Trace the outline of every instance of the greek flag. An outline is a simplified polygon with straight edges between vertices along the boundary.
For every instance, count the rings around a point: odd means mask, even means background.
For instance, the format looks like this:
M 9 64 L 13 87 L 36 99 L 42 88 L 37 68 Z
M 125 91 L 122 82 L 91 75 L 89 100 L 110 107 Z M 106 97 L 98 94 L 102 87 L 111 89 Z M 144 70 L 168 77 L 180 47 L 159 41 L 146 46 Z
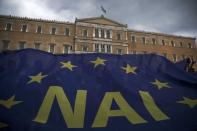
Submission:
M 102 12 L 106 14 L 107 13 L 106 9 L 102 6 L 101 7 Z

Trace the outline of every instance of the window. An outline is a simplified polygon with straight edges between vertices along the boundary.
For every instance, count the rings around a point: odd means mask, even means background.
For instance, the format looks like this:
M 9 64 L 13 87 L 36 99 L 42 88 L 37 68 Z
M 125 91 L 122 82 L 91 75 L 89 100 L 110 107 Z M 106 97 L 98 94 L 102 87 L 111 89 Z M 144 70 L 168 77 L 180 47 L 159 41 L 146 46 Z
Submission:
M 23 32 L 27 32 L 27 25 L 22 25 L 21 31 Z
M 181 41 L 180 43 L 180 47 L 183 47 L 183 43 Z
M 110 30 L 107 30 L 107 39 L 110 39 Z
M 155 45 L 156 43 L 156 42 L 155 38 L 152 38 L 152 44 Z
M 12 29 L 12 24 L 11 23 L 7 23 L 6 26 L 5 30 L 7 31 L 11 31 Z
M 176 54 L 173 54 L 173 62 L 176 62 L 177 60 Z
M 73 47 L 72 49 L 72 46 L 68 46 L 70 47 L 70 51 L 72 51 Z
M 107 45 L 107 53 L 111 53 L 111 45 Z
M 54 34 L 52 35 L 56 34 L 56 28 L 53 27 L 51 31 L 51 34 Z
M 99 31 L 97 27 L 95 30 L 95 37 L 98 38 L 99 36 Z
M 192 48 L 192 47 L 191 43 L 188 43 L 188 48 Z
M 99 52 L 99 44 L 95 44 L 95 52 Z
M 174 41 L 171 41 L 171 46 L 174 47 L 175 47 L 175 45 Z
M 37 28 L 37 33 L 41 34 L 42 32 L 42 28 L 43 27 L 39 26 Z
M 121 34 L 119 33 L 117 33 L 117 40 L 121 40 Z
M 99 44 L 95 44 L 95 52 L 109 53 L 111 53 L 111 45 Z
M 135 41 L 135 36 L 132 36 L 131 38 L 131 42 L 134 43 L 135 43 L 136 39 Z
M 83 37 L 87 37 L 88 36 L 88 32 L 87 29 L 84 29 L 83 32 Z
M 34 49 L 35 49 L 39 50 L 40 48 L 41 43 L 34 43 Z
M 117 49 L 117 54 L 122 54 L 122 49 Z
M 101 38 L 105 38 L 103 37 L 105 36 L 104 29 L 101 29 Z
M 145 37 L 142 37 L 142 43 L 145 44 L 146 44 L 146 40 Z
M 101 44 L 101 52 L 104 53 L 105 51 L 105 45 L 103 44 Z
M 8 40 L 3 40 L 2 43 L 3 41 L 3 45 L 2 49 L 4 50 L 8 50 L 9 49 L 9 45 L 10 41 Z
M 165 40 L 162 40 L 162 45 L 165 46 Z
M 68 54 L 69 52 L 69 45 L 64 45 L 63 52 L 64 54 Z
M 48 52 L 53 53 L 55 52 L 55 44 L 49 44 L 49 48 Z
M 21 41 L 20 40 L 18 49 L 24 49 L 25 47 L 26 42 L 25 41 Z
M 65 30 L 64 35 L 69 36 L 69 32 L 70 34 L 69 29 L 70 28 L 65 28 Z
M 87 45 L 83 45 L 82 47 L 82 51 L 85 52 L 89 51 L 88 50 L 88 46 Z
M 137 54 L 137 52 L 136 51 L 132 51 L 132 54 Z

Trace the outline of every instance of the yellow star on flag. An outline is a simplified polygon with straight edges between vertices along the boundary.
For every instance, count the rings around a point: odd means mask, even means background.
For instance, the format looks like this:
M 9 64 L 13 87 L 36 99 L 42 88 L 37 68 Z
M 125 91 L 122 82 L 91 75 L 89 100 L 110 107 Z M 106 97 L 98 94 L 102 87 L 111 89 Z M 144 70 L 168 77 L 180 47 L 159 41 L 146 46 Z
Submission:
M 96 57 L 98 58 L 94 61 L 92 61 L 90 62 L 94 64 L 94 68 L 95 68 L 99 65 L 105 65 L 105 63 L 103 62 L 108 61 L 99 57 Z
M 182 98 L 185 99 L 181 101 L 177 101 L 177 103 L 185 104 L 189 106 L 191 108 L 195 107 L 197 104 L 197 99 L 192 99 L 185 97 Z
M 125 69 L 125 73 L 128 74 L 130 73 L 137 74 L 135 71 L 136 71 L 137 67 L 133 66 L 130 66 L 128 63 L 126 67 L 121 67 L 124 71 Z
M 42 79 L 48 76 L 49 75 L 42 75 L 41 71 L 40 73 L 36 74 L 38 75 L 33 76 L 29 76 L 29 78 L 32 80 L 29 80 L 27 84 L 29 84 L 34 82 L 41 83 Z
M 14 98 L 15 100 L 15 95 L 13 95 L 13 96 L 6 100 L 0 100 L 0 105 L 1 105 L 9 109 L 13 107 L 11 106 L 13 106 L 22 102 L 23 101 L 15 101 Z
M 0 128 L 8 127 L 9 126 L 5 123 L 0 122 Z
M 169 83 L 164 83 L 156 79 L 155 78 L 155 82 L 150 82 L 154 85 L 157 86 L 157 87 L 159 90 L 163 88 L 169 88 L 171 87 L 167 84 Z
M 70 70 L 71 71 L 72 71 L 74 67 L 78 67 L 74 65 L 69 61 L 67 62 L 59 62 L 62 64 L 61 68 L 66 68 Z

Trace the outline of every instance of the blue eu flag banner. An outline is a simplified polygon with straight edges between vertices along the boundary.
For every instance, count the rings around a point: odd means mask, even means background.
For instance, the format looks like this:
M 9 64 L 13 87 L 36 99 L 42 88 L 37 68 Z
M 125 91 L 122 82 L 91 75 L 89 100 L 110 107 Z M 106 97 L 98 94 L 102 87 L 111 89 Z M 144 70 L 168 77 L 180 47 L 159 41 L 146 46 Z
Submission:
M 181 69 L 163 57 L 155 55 L 127 55 L 93 54 L 79 54 L 55 55 L 35 50 L 27 49 L 22 51 L 3 53 L 0 54 L 0 130 L 5 131 L 73 131 L 121 131 L 119 130 L 129 131 L 197 131 L 197 79 L 196 75 L 188 73 Z

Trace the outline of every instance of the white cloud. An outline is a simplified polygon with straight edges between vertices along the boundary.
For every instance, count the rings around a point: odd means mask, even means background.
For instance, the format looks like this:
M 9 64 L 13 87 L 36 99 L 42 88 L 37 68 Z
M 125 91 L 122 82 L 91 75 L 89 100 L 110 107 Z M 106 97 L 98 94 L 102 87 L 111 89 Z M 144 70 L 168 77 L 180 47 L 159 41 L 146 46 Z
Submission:
M 197 37 L 195 32 L 189 31 L 177 31 L 172 34 L 177 35 L 190 37 L 195 37 L 193 38 Z
M 0 0 L 0 14 L 9 15 L 24 16 L 34 18 L 52 19 L 59 20 L 74 22 L 75 17 L 79 18 L 100 16 L 102 12 L 101 11 L 100 6 L 102 5 L 106 8 L 107 12 L 107 16 L 111 19 L 116 20 L 122 23 L 128 24 L 130 29 L 142 30 L 147 31 L 168 33 L 173 34 L 186 36 L 190 36 L 194 37 L 197 33 L 196 23 L 197 17 L 193 15 L 194 13 L 194 7 L 195 3 L 186 4 L 188 2 L 182 2 L 182 4 L 178 4 L 176 0 L 157 1 L 153 0 L 148 1 L 144 0 L 125 0 L 121 1 L 117 0 L 19 0 Z
M 128 28 L 142 31 L 156 32 L 158 32 L 160 31 L 150 26 L 146 26 L 141 24 L 137 24 L 135 25 L 134 25 L 130 27 L 128 27 Z M 132 27 L 133 28 L 131 28 L 131 27 Z
M 0 1 L 0 13 L 3 14 L 1 13 L 8 15 L 24 16 L 34 18 L 39 18 L 57 20 L 69 21 L 73 22 L 77 16 L 79 18 L 88 17 L 92 17 L 95 15 L 97 15 L 98 10 L 94 3 L 94 1 L 90 0 L 78 0 L 74 6 L 76 7 L 74 8 L 68 8 L 64 7 L 64 4 L 68 4 L 70 2 L 66 1 L 60 1 L 62 0 L 56 1 L 52 1 L 49 3 L 50 1 L 48 0 L 20 0 L 20 2 L 17 0 L 4 0 Z M 60 5 L 59 2 L 62 2 Z M 65 8 L 60 8 L 63 7 Z
M 8 15 L 10 14 L 20 16 L 24 16 L 34 18 L 52 19 L 59 20 L 73 21 L 74 17 L 73 17 L 75 14 L 69 10 L 63 10 L 59 13 L 56 12 L 52 9 L 54 8 L 49 8 L 45 2 L 47 1 L 35 0 L 20 0 L 20 2 L 17 0 L 6 0 L 2 2 L 4 5 L 0 11 L 3 12 Z

